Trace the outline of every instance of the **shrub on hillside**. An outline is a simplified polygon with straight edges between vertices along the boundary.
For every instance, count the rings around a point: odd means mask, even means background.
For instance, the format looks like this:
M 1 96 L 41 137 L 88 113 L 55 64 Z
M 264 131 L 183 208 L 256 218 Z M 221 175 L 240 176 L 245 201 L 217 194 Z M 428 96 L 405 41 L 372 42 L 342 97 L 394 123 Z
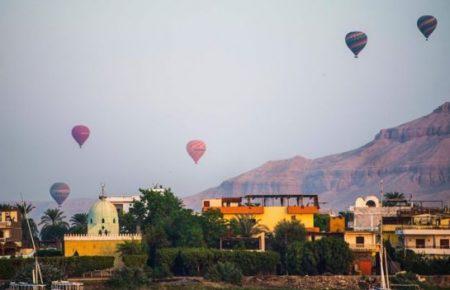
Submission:
M 242 284 L 242 271 L 233 263 L 227 262 L 221 263 L 223 262 L 218 262 L 217 264 L 209 268 L 206 274 L 205 273 L 205 278 L 212 281 L 220 281 L 233 284 L 240 285 Z

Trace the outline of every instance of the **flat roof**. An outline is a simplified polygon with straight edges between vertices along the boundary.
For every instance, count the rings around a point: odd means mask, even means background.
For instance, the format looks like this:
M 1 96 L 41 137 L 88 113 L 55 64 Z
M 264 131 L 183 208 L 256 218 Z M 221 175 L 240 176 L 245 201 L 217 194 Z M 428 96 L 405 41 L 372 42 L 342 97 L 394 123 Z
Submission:
M 319 196 L 316 194 L 248 194 L 250 195 L 245 195 L 244 198 L 306 198 L 314 198 Z

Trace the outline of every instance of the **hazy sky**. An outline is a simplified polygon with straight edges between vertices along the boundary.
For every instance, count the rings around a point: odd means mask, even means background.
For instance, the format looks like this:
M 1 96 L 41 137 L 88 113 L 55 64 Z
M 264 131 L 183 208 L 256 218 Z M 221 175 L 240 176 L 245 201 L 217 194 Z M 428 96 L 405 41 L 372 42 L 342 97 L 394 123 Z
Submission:
M 270 160 L 289 158 L 298 155 L 314 158 L 355 148 L 371 140 L 379 129 L 394 126 L 426 114 L 450 98 L 450 1 L 274 1 L 253 0 L 195 1 L 144 0 L 124 1 L 109 0 L 37 1 L 1 0 L 0 9 L 0 200 L 15 199 L 21 191 L 28 200 L 49 200 L 48 189 L 54 181 L 65 181 L 72 187 L 72 197 L 93 197 L 98 194 L 100 182 L 105 182 L 109 193 L 133 193 L 156 182 L 172 187 L 179 196 L 196 193 Z M 344 42 L 345 33 L 360 29 L 368 34 L 368 45 L 355 60 Z M 194 138 L 204 139 L 209 148 L 198 166 L 185 153 L 185 143 Z M 426 13 L 438 18 L 437 28 L 427 43 L 416 27 L 417 18 Z M 91 129 L 91 136 L 81 151 L 69 133 L 75 124 L 87 124 Z

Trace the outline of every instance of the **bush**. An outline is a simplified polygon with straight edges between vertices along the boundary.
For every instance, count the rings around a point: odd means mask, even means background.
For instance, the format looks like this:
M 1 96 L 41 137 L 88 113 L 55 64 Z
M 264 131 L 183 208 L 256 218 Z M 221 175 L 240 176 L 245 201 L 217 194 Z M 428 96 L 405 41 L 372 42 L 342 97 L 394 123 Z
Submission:
M 353 258 L 352 252 L 349 248 L 347 243 L 342 239 L 331 237 L 325 237 L 313 243 L 317 256 L 317 269 L 319 273 L 345 274 L 349 272 Z
M 317 274 L 317 257 L 314 246 L 313 242 L 296 242 L 288 247 L 287 254 L 287 268 L 289 274 L 302 275 L 313 275 Z
M 396 260 L 400 262 L 402 269 L 418 274 L 425 275 L 450 275 L 450 257 L 446 257 L 431 259 L 425 256 L 417 254 L 410 250 L 407 250 L 405 255 L 402 253 L 396 253 Z
M 95 270 L 101 270 L 113 267 L 114 263 L 114 257 L 96 256 L 84 256 L 80 257 L 43 257 L 39 259 L 41 267 L 53 267 L 61 271 L 63 277 L 80 277 L 83 273 Z M 3 279 L 10 279 L 17 275 L 22 269 L 28 265 L 33 265 L 35 259 L 29 259 L 15 258 L 13 259 L 0 259 L 0 277 Z
M 65 277 L 62 269 L 58 268 L 53 265 L 43 264 L 41 266 L 41 270 L 44 284 L 50 285 L 52 281 L 61 280 Z M 31 283 L 33 282 L 32 275 L 32 271 L 34 268 L 34 263 L 27 263 L 16 273 L 13 279 L 15 281 L 26 282 Z
M 63 256 L 63 254 L 61 250 L 55 249 L 41 249 L 36 252 L 36 255 L 39 257 L 50 257 L 59 256 Z
M 242 272 L 234 263 L 226 262 L 220 262 L 215 265 L 209 268 L 205 276 L 206 279 L 214 281 L 220 281 L 233 284 L 240 285 L 242 284 Z
M 127 255 L 122 257 L 125 266 L 130 267 L 144 267 L 146 264 L 148 257 L 147 255 Z
M 157 254 L 157 264 L 160 269 L 169 269 L 172 274 L 184 276 L 204 276 L 209 268 L 220 262 L 227 262 L 234 263 L 238 268 L 242 269 L 244 275 L 273 274 L 276 272 L 276 267 L 279 262 L 279 255 L 274 252 L 258 252 L 237 250 L 227 251 L 214 249 L 196 248 L 165 248 L 159 250 Z
M 111 277 L 107 282 L 108 286 L 113 288 L 132 289 L 136 289 L 142 286 L 149 284 L 150 281 L 149 276 L 142 268 L 130 267 L 124 267 L 114 271 Z

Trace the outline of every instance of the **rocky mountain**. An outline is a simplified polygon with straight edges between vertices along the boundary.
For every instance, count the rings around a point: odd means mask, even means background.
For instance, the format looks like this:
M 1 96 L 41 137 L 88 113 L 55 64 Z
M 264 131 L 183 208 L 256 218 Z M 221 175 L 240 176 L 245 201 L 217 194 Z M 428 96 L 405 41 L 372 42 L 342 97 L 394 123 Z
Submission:
M 446 102 L 428 115 L 393 128 L 381 130 L 370 143 L 351 151 L 315 159 L 309 159 L 299 156 L 287 160 L 271 161 L 257 168 L 225 181 L 217 187 L 209 189 L 195 195 L 184 198 L 184 203 L 189 207 L 198 209 L 201 205 L 201 199 L 208 197 L 237 196 L 250 193 L 257 194 L 300 193 L 308 194 L 318 193 L 320 201 L 328 203 L 323 207 L 342 209 L 351 204 L 357 196 L 380 192 L 380 181 L 383 180 L 385 191 L 400 191 L 408 195 L 412 194 L 414 199 L 425 199 L 450 200 L 450 102 Z

